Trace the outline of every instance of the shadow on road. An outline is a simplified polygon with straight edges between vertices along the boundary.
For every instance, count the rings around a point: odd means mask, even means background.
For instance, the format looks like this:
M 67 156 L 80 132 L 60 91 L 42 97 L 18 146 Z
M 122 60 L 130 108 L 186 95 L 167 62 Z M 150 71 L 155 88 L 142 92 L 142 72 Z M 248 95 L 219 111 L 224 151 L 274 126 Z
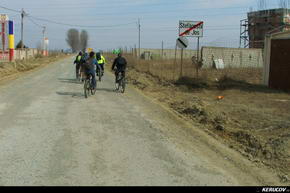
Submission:
M 102 91 L 114 93 L 116 92 L 115 89 L 102 88 L 98 88 L 95 90 L 100 91 Z
M 84 94 L 80 92 L 56 92 L 56 94 L 64 96 L 70 96 L 74 97 L 83 98 L 84 96 Z
M 58 80 L 63 83 L 67 83 L 78 84 L 84 84 L 82 82 L 78 81 L 75 79 L 69 79 L 59 78 Z

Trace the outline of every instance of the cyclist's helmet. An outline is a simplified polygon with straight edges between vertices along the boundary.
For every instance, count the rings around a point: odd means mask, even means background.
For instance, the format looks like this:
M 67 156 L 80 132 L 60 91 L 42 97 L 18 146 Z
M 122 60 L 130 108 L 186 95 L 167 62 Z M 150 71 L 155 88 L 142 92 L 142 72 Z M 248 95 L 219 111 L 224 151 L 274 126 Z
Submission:
M 94 55 L 96 54 L 92 51 L 93 52 L 90 52 L 89 56 L 92 57 L 96 56 Z
M 82 55 L 82 51 L 81 52 L 80 50 L 79 55 Z
M 119 54 L 118 52 L 118 57 L 122 57 L 122 52 L 120 52 Z
M 96 53 L 96 58 L 97 60 L 101 60 L 101 53 L 99 52 Z

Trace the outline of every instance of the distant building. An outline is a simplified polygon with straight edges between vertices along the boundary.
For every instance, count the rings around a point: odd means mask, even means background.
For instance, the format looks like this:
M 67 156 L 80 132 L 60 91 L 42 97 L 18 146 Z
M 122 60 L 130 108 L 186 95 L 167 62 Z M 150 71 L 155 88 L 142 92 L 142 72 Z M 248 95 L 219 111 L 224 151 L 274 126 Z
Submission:
M 265 35 L 269 33 L 275 33 L 290 30 L 290 9 L 281 8 L 279 9 L 274 9 L 257 11 L 248 13 L 248 28 L 249 48 L 264 48 L 264 45 Z

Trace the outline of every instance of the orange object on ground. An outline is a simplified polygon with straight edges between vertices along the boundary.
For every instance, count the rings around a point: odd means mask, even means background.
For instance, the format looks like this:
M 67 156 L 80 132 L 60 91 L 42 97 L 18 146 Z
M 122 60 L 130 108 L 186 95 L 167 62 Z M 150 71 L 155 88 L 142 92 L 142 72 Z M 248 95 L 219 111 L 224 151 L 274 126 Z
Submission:
M 224 99 L 224 96 L 217 96 L 217 99 L 220 100 Z

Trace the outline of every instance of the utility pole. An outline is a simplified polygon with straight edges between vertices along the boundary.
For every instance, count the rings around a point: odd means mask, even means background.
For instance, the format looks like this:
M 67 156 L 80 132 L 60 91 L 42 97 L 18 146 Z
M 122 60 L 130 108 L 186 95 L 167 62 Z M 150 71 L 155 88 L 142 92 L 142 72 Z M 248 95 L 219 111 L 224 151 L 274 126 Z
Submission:
M 141 31 L 140 18 L 138 19 L 138 23 L 139 37 L 139 44 L 138 55 L 138 59 L 140 59 L 141 53 L 140 54 L 141 46 L 141 36 L 140 38 L 141 34 Z
M 23 34 L 24 29 L 23 31 L 23 22 L 25 14 L 25 12 L 23 8 L 22 7 L 21 18 L 21 47 L 23 50 L 24 45 Z
M 43 54 L 45 54 L 45 36 L 46 28 L 47 27 L 43 26 L 43 32 L 42 30 L 43 36 Z
M 162 40 L 162 51 L 161 55 L 162 53 L 161 59 L 163 59 L 164 51 L 164 42 Z

